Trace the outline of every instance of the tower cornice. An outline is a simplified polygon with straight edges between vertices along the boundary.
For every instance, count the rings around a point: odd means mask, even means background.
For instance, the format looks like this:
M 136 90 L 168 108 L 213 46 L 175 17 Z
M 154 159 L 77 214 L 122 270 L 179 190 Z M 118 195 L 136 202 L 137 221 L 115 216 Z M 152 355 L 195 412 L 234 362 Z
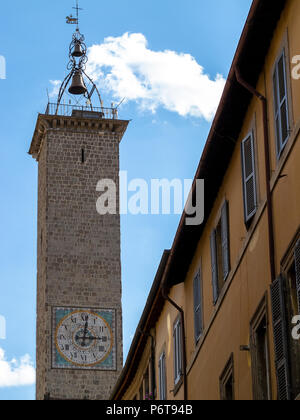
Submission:
M 87 111 L 81 112 L 79 110 L 77 116 L 65 116 L 55 115 L 39 114 L 36 125 L 30 148 L 28 153 L 35 159 L 38 160 L 43 140 L 48 131 L 53 130 L 81 132 L 79 131 L 98 133 L 115 133 L 119 138 L 120 142 L 129 124 L 129 120 L 125 120 L 101 118 L 95 113 Z

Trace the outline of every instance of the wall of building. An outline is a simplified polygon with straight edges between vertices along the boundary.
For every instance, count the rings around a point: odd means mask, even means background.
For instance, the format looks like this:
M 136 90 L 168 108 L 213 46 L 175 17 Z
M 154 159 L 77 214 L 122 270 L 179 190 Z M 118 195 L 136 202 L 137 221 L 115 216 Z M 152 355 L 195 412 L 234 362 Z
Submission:
M 235 373 L 235 399 L 252 399 L 251 359 L 249 353 L 240 351 L 240 345 L 249 345 L 251 320 L 264 295 L 268 293 L 269 313 L 269 320 L 271 320 L 270 303 L 270 279 L 267 218 L 266 207 L 266 195 L 262 111 L 261 103 L 257 98 L 253 98 L 243 125 L 239 141 L 204 233 L 199 244 L 185 282 L 187 329 L 187 351 L 190 369 L 188 378 L 190 399 L 219 399 L 219 378 L 231 354 L 234 353 Z M 299 102 L 300 98 L 299 81 L 292 80 L 290 71 L 288 76 L 292 89 L 293 124 L 290 139 L 279 162 L 276 157 L 276 145 L 275 141 L 272 76 L 274 63 L 282 48 L 288 34 L 290 58 L 300 52 L 296 41 L 299 37 L 299 25 L 295 24 L 300 13 L 300 2 L 289 1 L 276 30 L 270 51 L 267 57 L 264 71 L 260 78 L 256 89 L 267 96 L 269 108 L 270 150 L 272 166 L 272 178 L 276 259 L 276 272 L 280 275 L 280 263 L 300 224 L 299 200 L 300 182 L 299 172 L 300 150 L 298 139 L 300 118 Z M 221 306 L 213 306 L 211 278 L 211 264 L 209 235 L 216 223 L 222 203 L 226 198 L 229 202 L 230 228 L 231 274 L 226 283 L 226 295 Z M 259 190 L 259 209 L 248 233 L 244 223 L 241 156 L 241 142 L 252 128 L 255 134 Z M 193 308 L 188 304 L 193 299 L 193 278 L 201 265 L 203 275 L 204 337 L 196 348 L 193 338 Z M 273 397 L 276 397 L 276 378 L 274 366 L 273 335 L 270 321 L 269 328 L 269 336 L 272 388 Z M 282 173 L 285 177 L 280 179 Z

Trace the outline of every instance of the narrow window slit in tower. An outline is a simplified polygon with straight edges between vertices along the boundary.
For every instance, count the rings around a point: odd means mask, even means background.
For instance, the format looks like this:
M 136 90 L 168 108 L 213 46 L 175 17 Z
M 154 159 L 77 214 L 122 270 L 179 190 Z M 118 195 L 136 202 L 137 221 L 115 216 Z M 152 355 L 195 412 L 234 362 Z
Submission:
M 81 162 L 84 163 L 85 163 L 85 151 L 82 147 L 81 152 Z

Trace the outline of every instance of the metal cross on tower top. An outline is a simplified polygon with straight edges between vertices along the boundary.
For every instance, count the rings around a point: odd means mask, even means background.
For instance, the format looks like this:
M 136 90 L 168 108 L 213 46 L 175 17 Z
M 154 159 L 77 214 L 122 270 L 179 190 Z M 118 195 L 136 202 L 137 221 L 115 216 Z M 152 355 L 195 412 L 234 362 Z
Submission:
M 77 26 L 78 29 L 79 27 L 79 10 L 84 10 L 81 8 L 79 8 L 78 4 L 78 0 L 76 0 L 76 7 L 74 7 L 72 8 L 76 10 Z

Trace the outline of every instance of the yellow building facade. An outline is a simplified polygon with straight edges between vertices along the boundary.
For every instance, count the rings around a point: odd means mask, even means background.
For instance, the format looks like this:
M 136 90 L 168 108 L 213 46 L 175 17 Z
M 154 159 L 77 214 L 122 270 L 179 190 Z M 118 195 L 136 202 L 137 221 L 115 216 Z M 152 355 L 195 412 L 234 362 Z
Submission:
M 137 400 L 151 399 L 162 400 L 287 400 L 300 398 L 300 343 L 297 326 L 300 308 L 300 146 L 298 141 L 300 126 L 300 4 L 297 0 L 275 1 L 254 0 L 234 58 L 225 89 L 194 179 L 205 179 L 205 220 L 201 226 L 188 226 L 183 215 L 171 250 L 165 252 L 132 344 L 125 367 L 111 396 L 112 399 Z

